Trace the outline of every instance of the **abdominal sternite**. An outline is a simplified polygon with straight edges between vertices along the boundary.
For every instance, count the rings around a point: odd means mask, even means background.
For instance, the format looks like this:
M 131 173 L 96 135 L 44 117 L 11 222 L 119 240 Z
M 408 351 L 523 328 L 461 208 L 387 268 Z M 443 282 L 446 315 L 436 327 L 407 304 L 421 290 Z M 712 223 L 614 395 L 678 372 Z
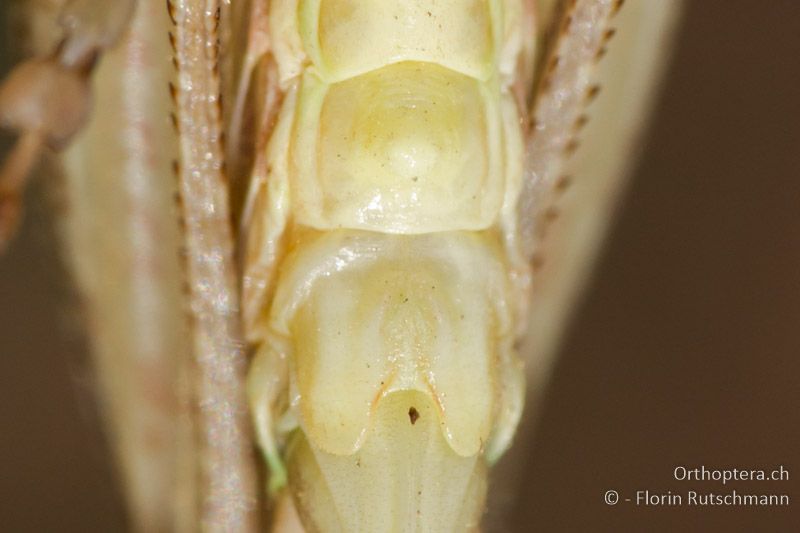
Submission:
M 471 0 L 425 1 L 274 0 L 270 8 L 270 33 L 284 99 L 266 151 L 264 179 L 254 179 L 249 193 L 243 305 L 248 338 L 258 349 L 247 383 L 258 439 L 268 463 L 272 490 L 291 490 L 306 529 L 329 532 L 465 531 L 478 529 L 487 488 L 487 469 L 509 445 L 521 413 L 525 380 L 514 347 L 527 300 L 529 273 L 519 251 L 516 218 L 523 171 L 523 121 L 512 89 L 521 48 L 523 3 L 511 0 Z

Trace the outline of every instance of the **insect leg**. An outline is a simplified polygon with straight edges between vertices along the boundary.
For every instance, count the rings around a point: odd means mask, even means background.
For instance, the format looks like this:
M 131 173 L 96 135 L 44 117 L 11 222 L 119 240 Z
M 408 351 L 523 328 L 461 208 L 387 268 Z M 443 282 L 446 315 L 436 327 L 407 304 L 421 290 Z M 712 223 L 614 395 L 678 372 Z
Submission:
M 59 20 L 65 37 L 49 57 L 29 59 L 13 70 L 0 88 L 0 126 L 20 132 L 20 138 L 0 170 L 0 251 L 13 235 L 21 214 L 21 196 L 35 162 L 44 146 L 56 149 L 63 148 L 85 124 L 91 105 L 91 93 L 89 78 L 100 54 L 115 44 L 125 29 L 135 6 L 135 0 L 116 1 L 105 9 L 97 9 L 96 3 L 90 0 L 71 0 L 64 7 Z
M 242 315 L 246 339 L 251 342 L 260 342 L 264 332 L 264 311 L 267 307 L 272 290 L 277 264 L 283 253 L 284 235 L 289 219 L 288 146 L 292 128 L 296 95 L 296 88 L 291 88 L 287 94 L 276 125 L 270 136 L 259 133 L 259 144 L 256 148 L 255 160 L 242 219 L 242 233 L 247 244 L 243 265 L 242 300 Z
M 659 73 L 669 47 L 668 40 L 682 2 L 649 0 L 625 3 L 602 0 L 553 1 L 537 0 L 537 23 L 546 45 L 538 63 L 526 163 L 524 188 L 519 202 L 518 223 L 523 242 L 522 254 L 533 266 L 531 303 L 525 336 L 518 349 L 526 360 L 528 382 L 526 414 L 515 443 L 506 458 L 495 467 L 496 476 L 504 481 L 503 491 L 494 491 L 490 497 L 489 529 L 505 529 L 504 518 L 517 499 L 522 473 L 518 466 L 529 451 L 557 344 L 579 293 L 586 283 L 590 268 L 624 182 L 626 172 L 635 160 L 631 155 L 653 94 L 658 85 Z
M 268 489 L 270 494 L 274 494 L 286 484 L 287 478 L 285 466 L 281 458 L 275 428 L 277 423 L 275 414 L 278 408 L 278 401 L 288 385 L 288 372 L 287 355 L 281 350 L 275 350 L 279 343 L 265 342 L 260 346 L 251 363 L 247 379 L 247 394 L 253 418 L 257 441 L 262 450 L 269 469 Z
M 256 494 L 249 430 L 245 417 L 244 370 L 246 359 L 242 337 L 228 187 L 224 162 L 222 106 L 220 101 L 219 38 L 221 3 L 217 0 L 175 0 L 168 4 L 174 24 L 174 58 L 178 73 L 175 100 L 180 160 L 177 171 L 182 213 L 185 222 L 186 268 L 193 335 L 194 386 L 197 409 L 196 421 L 202 438 L 198 440 L 198 451 L 203 529 L 207 531 L 257 531 Z
M 38 132 L 25 132 L 19 139 L 0 169 L 0 251 L 3 251 L 12 236 L 16 233 L 21 214 L 21 197 L 28 177 L 43 145 L 43 138 Z
M 229 127 L 229 153 L 238 153 L 241 149 L 241 138 L 249 92 L 253 76 L 259 65 L 269 54 L 271 48 L 267 15 L 267 0 L 252 0 L 249 5 L 247 37 L 243 61 L 237 84 Z M 264 130 L 269 128 L 269 110 L 277 107 L 270 101 L 276 97 L 274 92 L 268 71 L 266 87 L 267 92 L 263 101 L 255 104 L 266 106 L 266 113 L 262 113 L 262 119 L 257 126 L 256 144 L 259 149 L 264 142 L 262 138 L 266 137 Z

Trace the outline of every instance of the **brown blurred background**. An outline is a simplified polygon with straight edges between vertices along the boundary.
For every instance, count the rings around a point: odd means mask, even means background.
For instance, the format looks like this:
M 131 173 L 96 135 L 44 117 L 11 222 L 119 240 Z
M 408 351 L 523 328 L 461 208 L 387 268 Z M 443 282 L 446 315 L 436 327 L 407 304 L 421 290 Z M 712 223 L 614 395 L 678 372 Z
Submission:
M 527 465 L 527 482 L 509 531 L 797 531 L 800 521 L 800 89 L 800 3 L 789 0 L 688 0 L 672 63 L 667 74 L 642 157 L 593 279 L 565 338 Z M 124 513 L 91 394 L 91 376 L 68 282 L 64 276 L 50 223 L 57 205 L 41 199 L 41 186 L 29 193 L 29 212 L 20 237 L 0 263 L 0 531 L 125 531 Z M 615 488 L 625 499 L 641 489 L 685 494 L 687 490 L 726 492 L 734 487 L 740 492 L 788 493 L 793 500 L 788 508 L 643 508 L 624 502 L 612 507 L 602 502 L 605 491 Z M 783 464 L 791 474 L 789 482 L 676 482 L 671 475 L 676 466 L 719 468 L 771 468 Z M 0 47 L 8 51 L 14 34 L 5 32 Z M 8 70 L 8 53 L 2 53 L 2 72 Z

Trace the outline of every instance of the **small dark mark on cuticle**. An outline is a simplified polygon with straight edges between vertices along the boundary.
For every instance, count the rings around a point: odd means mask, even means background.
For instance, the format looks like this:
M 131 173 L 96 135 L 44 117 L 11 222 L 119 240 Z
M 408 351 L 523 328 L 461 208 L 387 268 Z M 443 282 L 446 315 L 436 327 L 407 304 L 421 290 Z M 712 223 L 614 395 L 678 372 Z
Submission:
M 603 57 L 605 56 L 607 52 L 607 48 L 605 46 L 601 46 L 596 53 L 594 57 L 594 61 L 599 61 Z
M 564 175 L 557 180 L 555 184 L 555 189 L 558 193 L 562 193 L 570 187 L 572 182 L 572 178 L 568 175 Z
M 593 85 L 588 88 L 586 95 L 586 99 L 587 103 L 592 101 L 596 98 L 600 91 L 600 86 L 598 85 Z
M 579 147 L 580 143 L 577 139 L 574 138 L 567 142 L 567 143 L 565 147 L 565 152 L 570 155 L 574 153 L 577 149 Z

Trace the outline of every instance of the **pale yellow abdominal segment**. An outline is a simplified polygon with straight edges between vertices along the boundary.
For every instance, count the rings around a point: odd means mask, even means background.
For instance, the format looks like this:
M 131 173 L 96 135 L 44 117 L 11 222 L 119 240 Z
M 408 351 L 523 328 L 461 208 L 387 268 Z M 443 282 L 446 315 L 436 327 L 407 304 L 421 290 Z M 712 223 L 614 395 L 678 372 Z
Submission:
M 309 513 L 310 522 L 324 525 L 320 529 L 327 532 L 376 531 L 450 531 L 459 532 L 476 531 L 479 526 L 487 484 L 485 462 L 477 455 L 462 457 L 452 453 L 438 426 L 438 414 L 429 396 L 415 391 L 404 391 L 387 396 L 378 406 L 375 413 L 375 423 L 370 430 L 370 437 L 358 451 L 351 455 L 334 455 L 314 448 L 302 433 L 298 433 L 288 445 L 288 454 L 293 460 L 290 466 L 292 477 L 297 488 L 299 506 Z M 417 418 L 415 424 L 410 423 L 409 406 L 414 407 Z
M 275 54 L 286 95 L 268 150 L 268 184 L 255 182 L 250 192 L 254 230 L 248 242 L 244 305 L 256 314 L 245 316 L 250 338 L 259 348 L 247 385 L 258 437 L 271 469 L 271 488 L 278 489 L 286 475 L 305 526 L 312 531 L 463 531 L 477 527 L 485 499 L 487 467 L 508 447 L 521 412 L 524 382 L 513 346 L 526 293 L 526 271 L 517 259 L 515 207 L 522 177 L 522 130 L 510 87 L 514 80 L 501 66 L 516 62 L 521 7 L 513 0 L 272 1 L 270 22 Z
M 298 200 L 297 218 L 300 223 L 319 228 L 348 227 L 395 233 L 414 233 L 460 229 L 485 229 L 493 223 L 503 202 L 504 181 L 503 127 L 496 84 L 489 85 L 439 66 L 426 63 L 404 62 L 395 64 L 331 85 L 324 84 L 313 74 L 307 74 L 302 83 L 290 168 L 292 193 Z M 446 205 L 439 201 L 443 196 L 449 199 Z
M 499 3 L 482 0 L 448 0 L 433 2 L 426 0 L 375 0 L 367 2 L 356 0 L 301 1 L 300 16 L 301 36 L 311 60 L 327 79 L 336 80 L 351 78 L 395 62 L 416 61 L 437 64 L 477 79 L 486 79 L 494 74 L 493 55 L 497 49 L 494 29 L 499 28 Z
M 508 289 L 503 262 L 484 234 L 440 233 L 421 236 L 392 236 L 369 232 L 336 231 L 320 234 L 286 261 L 288 276 L 282 278 L 276 295 L 272 321 L 275 329 L 293 348 L 294 384 L 302 399 L 299 408 L 310 439 L 326 452 L 345 455 L 355 453 L 367 438 L 375 408 L 383 397 L 398 391 L 416 390 L 430 395 L 438 410 L 445 438 L 456 453 L 465 456 L 476 455 L 489 439 L 491 421 L 502 397 L 496 394 L 497 368 L 512 363 L 512 353 L 505 353 L 499 342 L 509 331 Z

